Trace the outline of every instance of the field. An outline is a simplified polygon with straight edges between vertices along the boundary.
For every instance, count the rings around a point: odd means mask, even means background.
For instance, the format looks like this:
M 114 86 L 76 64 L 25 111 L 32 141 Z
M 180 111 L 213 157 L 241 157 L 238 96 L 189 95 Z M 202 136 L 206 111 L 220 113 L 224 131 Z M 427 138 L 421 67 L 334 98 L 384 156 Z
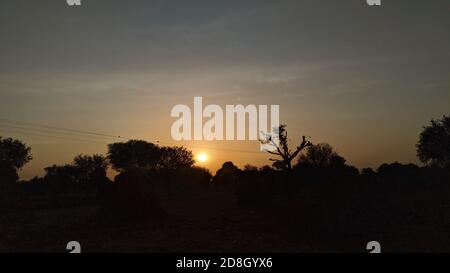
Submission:
M 160 200 L 162 206 L 168 214 L 166 219 L 143 222 L 106 222 L 99 220 L 99 206 L 89 205 L 56 209 L 29 209 L 13 212 L 4 213 L 0 216 L 1 252 L 68 252 L 65 245 L 70 241 L 79 241 L 83 252 L 135 252 L 158 253 L 189 252 L 257 252 L 261 253 L 308 252 L 366 252 L 366 243 L 372 240 L 382 241 L 385 251 L 439 251 L 446 248 L 445 244 L 449 239 L 445 226 L 437 226 L 432 223 L 410 223 L 393 227 L 384 222 L 387 228 L 376 230 L 384 223 L 373 223 L 363 230 L 356 228 L 340 229 L 335 217 L 330 217 L 329 208 L 321 212 L 320 203 L 320 195 L 309 192 L 308 196 L 299 196 L 297 201 L 276 208 L 256 209 L 241 209 L 232 195 L 213 191 L 206 194 L 167 197 Z

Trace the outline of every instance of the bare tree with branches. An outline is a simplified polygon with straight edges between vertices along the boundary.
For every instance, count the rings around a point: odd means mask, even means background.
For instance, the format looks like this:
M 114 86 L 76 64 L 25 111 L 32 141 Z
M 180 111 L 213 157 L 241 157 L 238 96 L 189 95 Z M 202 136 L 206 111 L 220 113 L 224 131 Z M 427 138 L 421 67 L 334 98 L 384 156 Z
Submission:
M 288 146 L 288 135 L 286 129 L 286 125 L 280 125 L 278 128 L 278 140 L 277 142 L 272 134 L 267 134 L 265 139 L 260 139 L 260 143 L 272 146 L 272 149 L 266 151 L 270 154 L 275 155 L 281 157 L 277 159 L 271 158 L 269 159 L 274 162 L 274 166 L 290 172 L 292 171 L 292 166 L 291 162 L 302 150 L 308 147 L 313 145 L 310 141 L 306 139 L 306 136 L 302 136 L 302 140 L 299 146 L 296 147 L 295 151 L 290 150 Z

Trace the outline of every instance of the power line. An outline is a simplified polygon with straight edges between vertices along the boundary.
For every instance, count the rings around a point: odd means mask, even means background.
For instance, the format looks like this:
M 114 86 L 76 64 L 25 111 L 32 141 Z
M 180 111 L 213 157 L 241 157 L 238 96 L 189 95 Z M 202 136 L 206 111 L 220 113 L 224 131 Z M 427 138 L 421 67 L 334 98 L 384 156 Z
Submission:
M 59 132 L 52 129 L 44 129 L 20 126 L 9 125 L 3 124 L 0 121 L 0 127 L 7 128 L 19 129 L 29 131 L 42 133 L 49 133 L 61 135 L 75 136 L 80 137 L 88 137 L 92 138 L 93 136 L 89 136 L 85 135 L 66 132 Z M 95 136 L 95 138 L 110 139 L 112 138 L 110 137 Z
M 94 140 L 80 139 L 69 138 L 60 136 L 37 134 L 33 132 L 37 132 L 41 133 L 42 132 L 46 133 L 59 134 L 71 136 L 90 138 L 96 137 L 121 139 L 122 140 L 132 140 L 130 138 L 97 132 L 76 129 L 61 127 L 52 126 L 41 124 L 23 121 L 1 118 L 0 117 L 0 121 L 3 121 L 3 126 L 0 122 L 0 127 L 6 127 L 24 130 L 28 131 L 32 131 L 32 133 L 24 132 L 20 132 L 14 131 L 17 133 L 32 135 L 41 137 L 45 137 L 56 138 L 80 141 L 97 142 L 95 143 L 107 144 L 107 143 Z M 262 155 L 266 155 L 266 153 L 259 151 L 255 151 L 232 149 L 219 148 L 199 146 L 200 145 L 186 144 L 181 145 L 179 144 L 156 140 L 146 140 L 154 143 L 172 146 L 186 146 L 192 148 L 213 150 L 230 152 L 245 153 L 249 153 Z M 16 125 L 8 125 L 9 124 L 16 124 Z M 15 132 L 10 130 L 9 130 L 11 132 Z M 18 126 L 18 124 L 22 126 Z
M 27 132 L 20 131 L 14 130 L 8 130 L 0 129 L 0 133 L 1 132 L 8 134 L 20 134 L 33 136 L 49 138 L 55 138 L 68 140 L 85 142 L 98 143 L 103 144 L 107 144 L 106 142 L 94 141 L 95 140 L 80 139 L 72 138 L 61 136 L 47 135 L 43 134 L 39 134 Z
M 107 137 L 116 138 L 127 140 L 131 140 L 130 139 L 120 136 L 108 134 L 100 133 L 89 131 L 80 130 L 61 127 L 52 126 L 35 123 L 27 122 L 23 121 L 0 118 L 0 120 L 9 123 L 13 123 L 20 124 L 37 127 L 45 128 L 49 129 L 65 131 L 78 133 L 91 135 Z

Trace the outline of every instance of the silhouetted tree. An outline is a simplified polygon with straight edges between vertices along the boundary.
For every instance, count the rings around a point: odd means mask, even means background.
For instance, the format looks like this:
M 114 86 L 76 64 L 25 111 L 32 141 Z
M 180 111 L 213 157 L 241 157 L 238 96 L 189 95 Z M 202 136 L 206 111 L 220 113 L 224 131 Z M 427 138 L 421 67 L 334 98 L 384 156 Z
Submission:
M 244 170 L 247 171 L 258 171 L 258 168 L 257 167 L 250 164 L 246 164 L 244 167 Z
M 377 170 L 379 177 L 385 181 L 389 181 L 390 183 L 398 181 L 405 185 L 413 180 L 417 179 L 420 169 L 417 165 L 413 164 L 403 164 L 396 162 L 389 164 L 385 163 L 379 166 Z
M 66 165 L 57 166 L 59 165 L 54 165 L 44 168 L 45 174 L 45 178 L 51 183 L 65 184 L 67 185 L 74 184 L 78 182 L 79 173 L 79 169 L 74 166 L 75 165 L 65 164 Z
M 43 180 L 48 185 L 50 197 L 52 202 L 57 205 L 63 197 L 71 196 L 74 201 L 82 201 L 83 195 L 86 200 L 90 197 L 96 197 L 100 194 L 101 188 L 106 186 L 110 181 L 106 176 L 106 170 L 109 164 L 105 157 L 101 155 L 95 155 L 91 156 L 83 155 L 76 156 L 71 164 L 59 165 L 53 165 L 44 169 L 45 173 Z M 92 195 L 89 193 L 95 193 Z
M 209 170 L 203 167 L 197 166 L 192 166 L 194 167 L 187 168 L 183 168 L 179 173 L 182 177 L 189 178 L 186 180 L 189 180 L 195 183 L 202 184 L 209 184 L 211 181 L 212 176 Z
M 16 170 L 21 168 L 32 159 L 31 152 L 31 148 L 26 146 L 23 142 L 9 138 L 3 139 L 0 135 L 0 162 L 11 166 L 15 168 Z
M 196 193 L 203 192 L 208 189 L 211 184 L 212 186 L 211 180 L 212 176 L 209 170 L 205 168 L 198 166 L 191 166 L 193 167 L 184 168 L 177 170 L 175 175 L 173 178 L 174 183 L 178 192 L 185 193 Z
M 267 165 L 265 165 L 261 167 L 260 170 L 260 171 L 265 172 L 271 172 L 275 170 L 271 169 L 273 168 Z
M 343 183 L 349 183 L 357 179 L 359 174 L 359 170 L 352 166 L 346 165 L 346 159 L 335 152 L 331 145 L 324 143 L 319 143 L 321 144 L 312 145 L 307 148 L 305 153 L 300 156 L 298 162 L 295 166 L 295 176 L 313 187 L 318 187 L 325 189 L 331 193 L 334 191 L 335 187 L 343 187 Z
M 106 171 L 108 167 L 109 163 L 106 158 L 102 155 L 96 154 L 92 156 L 82 155 L 75 156 L 73 164 L 78 170 L 77 175 L 78 182 L 82 184 L 85 188 L 85 193 L 87 198 L 91 191 L 96 191 L 96 194 L 99 194 L 100 188 L 104 186 L 102 183 L 110 182 L 109 181 L 106 176 Z
M 312 145 L 307 148 L 305 154 L 300 155 L 298 162 L 299 165 L 303 164 L 310 165 L 318 167 L 328 167 L 332 166 L 335 167 L 344 166 L 346 161 L 344 158 L 339 155 L 333 150 L 332 146 L 326 143 L 319 143 L 321 144 Z
M 171 170 L 175 170 L 188 167 L 192 167 L 195 162 L 192 152 L 187 150 L 183 147 L 162 147 L 160 153 L 160 158 L 158 161 L 159 168 L 164 169 Z
M 69 195 L 77 194 L 78 187 L 78 183 L 79 169 L 74 166 L 75 165 L 66 164 L 60 166 L 54 165 L 44 168 L 45 174 L 44 179 L 48 185 L 49 191 L 49 200 L 53 206 L 59 206 L 63 200 L 65 198 Z
M 442 167 L 450 167 L 450 116 L 445 116 L 439 120 L 431 120 L 431 125 L 424 127 L 420 135 L 419 141 L 416 146 L 417 150 L 417 154 L 419 158 L 423 163 L 430 164 Z
M 261 140 L 261 143 L 265 144 L 269 144 L 273 146 L 274 151 L 270 150 L 267 153 L 281 157 L 281 159 L 269 159 L 274 162 L 274 167 L 279 168 L 286 170 L 290 173 L 292 169 L 292 165 L 291 163 L 294 158 L 304 149 L 312 145 L 311 141 L 307 141 L 305 136 L 303 136 L 300 145 L 296 147 L 295 151 L 291 151 L 288 146 L 288 137 L 286 129 L 286 125 L 279 125 L 278 131 L 279 143 L 277 143 L 273 136 L 270 136 L 266 139 Z
M 20 169 L 28 162 L 32 159 L 31 152 L 31 148 L 26 146 L 23 142 L 10 138 L 2 139 L 4 138 L 0 137 L 0 194 L 5 194 L 13 186 L 13 182 L 16 182 L 18 179 L 18 170 Z
M 12 183 L 17 181 L 19 177 L 17 173 L 17 170 L 12 166 L 4 162 L 0 162 L 0 181 L 1 179 L 0 191 L 3 192 L 8 188 L 9 188 L 14 184 Z
M 172 191 L 172 181 L 173 181 L 172 177 L 174 173 L 182 169 L 192 167 L 195 162 L 192 152 L 187 150 L 183 147 L 162 147 L 160 151 L 160 158 L 158 161 L 158 171 L 165 177 L 167 190 L 168 195 L 171 195 Z
M 223 164 L 221 168 L 217 171 L 215 177 L 214 175 L 213 181 L 214 185 L 225 186 L 235 186 L 239 178 L 239 174 L 241 170 L 231 162 L 229 161 Z
M 102 155 L 100 155 L 96 154 L 91 156 L 85 155 L 79 155 L 75 157 L 73 161 L 73 165 L 83 171 L 82 176 L 80 179 L 85 180 L 89 180 L 92 176 L 95 171 L 99 169 L 105 170 L 107 169 L 109 164 L 106 158 Z
M 377 179 L 377 173 L 371 168 L 363 168 L 361 172 L 362 177 L 367 181 L 373 182 L 374 181 Z
M 120 171 L 120 172 L 128 170 L 137 169 L 148 170 L 157 168 L 161 157 L 161 150 L 159 146 L 142 140 L 131 140 L 124 143 L 114 143 L 108 145 L 108 158 L 114 169 Z

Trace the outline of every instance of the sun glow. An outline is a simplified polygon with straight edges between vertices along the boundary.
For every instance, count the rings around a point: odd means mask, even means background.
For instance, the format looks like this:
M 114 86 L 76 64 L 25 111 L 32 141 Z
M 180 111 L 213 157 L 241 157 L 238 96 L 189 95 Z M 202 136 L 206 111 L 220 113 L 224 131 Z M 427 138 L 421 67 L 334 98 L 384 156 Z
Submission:
M 201 153 L 197 155 L 197 161 L 201 163 L 203 163 L 207 161 L 208 159 L 208 158 L 207 154 L 203 153 Z

